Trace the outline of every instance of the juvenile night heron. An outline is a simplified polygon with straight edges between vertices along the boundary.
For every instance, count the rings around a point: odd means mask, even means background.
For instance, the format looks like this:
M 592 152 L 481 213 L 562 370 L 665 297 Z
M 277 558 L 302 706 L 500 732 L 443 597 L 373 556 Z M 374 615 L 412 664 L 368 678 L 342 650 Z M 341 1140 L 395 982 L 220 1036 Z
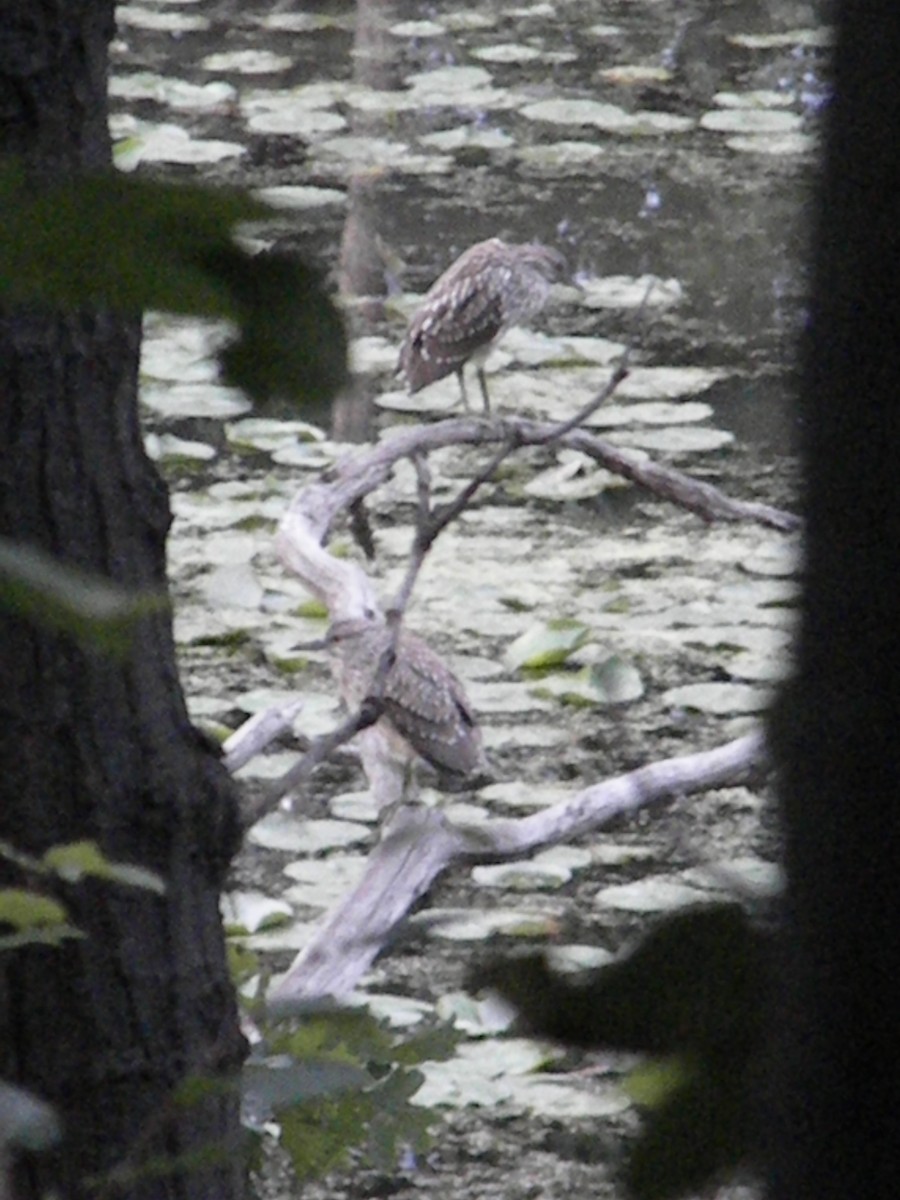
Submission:
M 409 770 L 418 756 L 439 770 L 457 776 L 469 775 L 484 766 L 481 733 L 460 681 L 422 639 L 402 628 L 396 645 L 394 661 L 386 677 L 383 691 L 384 712 L 375 725 L 361 734 L 363 762 L 374 793 L 382 806 L 402 797 Z M 335 653 L 338 685 L 343 702 L 353 711 L 371 692 L 382 657 L 394 636 L 390 627 L 379 618 L 359 618 L 334 622 L 325 639 Z
M 462 368 L 471 358 L 475 363 L 486 414 L 491 410 L 483 363 L 493 343 L 509 327 L 527 321 L 544 307 L 553 283 L 562 276 L 566 261 L 560 253 L 539 243 L 509 244 L 493 237 L 470 247 L 434 283 L 411 321 L 400 354 L 399 366 L 411 394 L 455 371 L 465 407 L 469 408 Z

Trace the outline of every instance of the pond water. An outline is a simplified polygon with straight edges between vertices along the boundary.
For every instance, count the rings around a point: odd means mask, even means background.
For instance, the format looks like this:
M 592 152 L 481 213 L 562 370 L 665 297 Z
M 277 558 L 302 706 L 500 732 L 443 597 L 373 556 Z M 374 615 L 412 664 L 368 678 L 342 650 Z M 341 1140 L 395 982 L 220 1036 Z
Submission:
M 221 732 L 284 696 L 305 700 L 296 732 L 314 736 L 338 718 L 325 660 L 295 650 L 324 628 L 273 552 L 272 533 L 292 493 L 347 450 L 340 439 L 453 412 L 453 378 L 407 399 L 393 376 L 397 350 L 416 299 L 461 250 L 485 237 L 543 241 L 565 252 L 571 274 L 529 333 L 514 330 L 487 362 L 496 408 L 544 418 L 569 416 L 608 377 L 610 356 L 631 345 L 635 370 L 594 420 L 600 433 L 716 484 L 735 497 L 791 506 L 795 490 L 793 394 L 821 107 L 827 102 L 828 30 L 815 3 L 751 0 L 713 6 L 677 0 L 504 4 L 296 3 L 255 0 L 144 0 L 120 6 L 112 76 L 113 125 L 123 169 L 253 187 L 278 207 L 278 217 L 251 233 L 258 245 L 294 248 L 326 269 L 349 315 L 356 377 L 329 430 L 311 433 L 298 413 L 253 415 L 243 395 L 220 386 L 209 352 L 217 331 L 204 323 L 148 316 L 141 384 L 149 444 L 174 488 L 170 563 L 183 679 L 193 718 Z M 490 814 L 543 806 L 608 775 L 669 754 L 717 745 L 748 726 L 787 669 L 798 554 L 796 539 L 756 525 L 708 525 L 633 487 L 625 489 L 570 450 L 521 454 L 429 556 L 409 618 L 454 663 L 482 720 L 496 783 L 465 799 Z M 421 1012 L 452 1009 L 474 942 L 542 936 L 582 957 L 615 951 L 660 910 L 717 891 L 715 868 L 729 862 L 750 887 L 778 857 L 770 793 L 765 787 L 720 790 L 626 823 L 528 871 L 444 878 L 428 900 L 449 919 L 379 962 L 365 987 L 421 1001 Z M 352 1195 L 437 1189 L 441 1196 L 525 1196 L 574 1190 L 615 1197 L 612 1161 L 635 1123 L 610 1068 L 589 1060 L 588 1083 L 569 1062 L 539 1088 L 529 1066 L 508 1066 L 494 1041 L 495 1075 L 477 1073 L 479 1030 L 467 1025 L 474 1043 L 451 1082 L 434 1072 L 429 1093 L 448 1110 L 433 1156 L 383 1175 L 362 1165 L 305 1194 Z M 283 923 L 249 940 L 274 971 L 286 967 L 325 904 L 350 884 L 373 837 L 357 770 L 333 767 L 297 806 L 301 820 L 256 828 L 234 872 L 236 900 Z M 402 469 L 371 503 L 379 557 L 368 567 L 386 601 L 399 583 L 413 532 L 415 478 Z M 540 689 L 509 661 L 509 646 L 563 615 L 586 631 L 563 672 Z M 572 676 L 616 661 L 639 682 L 626 703 L 572 702 Z M 432 458 L 441 499 L 480 462 L 475 450 L 449 449 Z M 295 759 L 296 745 L 271 752 L 241 775 L 248 789 Z M 273 1157 L 261 1191 L 289 1195 L 296 1188 Z

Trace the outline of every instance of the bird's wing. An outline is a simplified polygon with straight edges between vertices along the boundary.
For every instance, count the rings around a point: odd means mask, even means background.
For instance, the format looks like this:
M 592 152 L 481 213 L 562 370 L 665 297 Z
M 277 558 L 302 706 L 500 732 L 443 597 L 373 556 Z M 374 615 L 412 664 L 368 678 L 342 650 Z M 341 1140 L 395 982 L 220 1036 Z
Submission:
M 457 370 L 477 351 L 488 345 L 502 329 L 504 324 L 503 298 L 500 289 L 484 277 L 466 274 L 430 293 L 412 320 L 401 350 L 399 367 L 405 374 L 409 388 L 413 392 Z
M 421 756 L 436 766 L 461 773 L 472 771 L 481 761 L 481 734 L 461 684 L 429 649 L 419 643 L 414 662 L 403 656 L 388 677 L 385 690 L 385 712 L 391 722 Z M 436 668 L 440 672 L 441 685 L 435 686 Z

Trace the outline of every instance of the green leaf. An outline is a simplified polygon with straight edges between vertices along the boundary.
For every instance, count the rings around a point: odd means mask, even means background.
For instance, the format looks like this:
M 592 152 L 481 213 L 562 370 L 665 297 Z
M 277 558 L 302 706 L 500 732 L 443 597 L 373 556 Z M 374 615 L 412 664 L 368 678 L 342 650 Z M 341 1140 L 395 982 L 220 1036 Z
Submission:
M 649 1059 L 631 1070 L 623 1081 L 624 1090 L 635 1103 L 645 1108 L 656 1108 L 673 1098 L 678 1091 L 683 1088 L 693 1075 L 685 1057 L 677 1055 L 661 1059 Z
M 0 924 L 9 925 L 20 931 L 64 924 L 67 918 L 67 912 L 62 904 L 48 896 L 23 889 L 9 888 L 0 890 Z
M 116 654 L 128 651 L 136 625 L 150 614 L 168 608 L 169 600 L 164 594 L 128 591 L 116 584 L 75 567 L 66 565 L 39 549 L 0 538 L 0 606 L 36 624 L 54 629 L 67 634 L 79 642 Z
M 316 273 L 295 259 L 272 254 L 250 255 L 232 237 L 238 224 L 274 217 L 274 211 L 242 191 L 159 182 L 108 171 L 39 190 L 25 184 L 22 168 L 9 162 L 0 173 L 0 303 L 40 303 L 71 311 L 99 305 L 128 313 L 151 309 L 228 318 L 239 326 L 239 334 L 221 353 L 225 379 L 261 402 L 277 395 L 318 407 L 319 415 L 346 378 L 346 338 L 342 321 Z
M 320 1177 L 330 1170 L 345 1163 L 350 1150 L 363 1139 L 374 1110 L 371 1094 L 359 1093 L 339 1101 L 313 1103 L 289 1109 L 279 1114 L 281 1133 L 280 1142 L 290 1155 L 295 1174 L 300 1181 Z
M 237 1080 L 233 1078 L 197 1075 L 193 1075 L 185 1078 L 174 1090 L 172 1094 L 172 1102 L 181 1107 L 192 1107 L 202 1103 L 209 1098 L 226 1095 L 236 1090 L 238 1086 Z
M 85 936 L 82 931 L 75 927 L 66 923 L 62 923 L 28 929 L 17 933 L 4 936 L 0 936 L 0 952 L 18 949 L 32 945 L 41 945 L 57 947 L 65 940 L 74 939 L 80 939 Z
M 272 1112 L 319 1097 L 330 1096 L 353 1089 L 361 1089 L 371 1082 L 371 1076 L 359 1066 L 325 1059 L 316 1060 L 308 1058 L 295 1063 L 283 1056 L 274 1056 L 267 1059 L 251 1061 L 245 1065 L 242 1077 L 243 1102 L 253 1110 L 257 1117 L 268 1119 Z
M 45 868 L 52 871 L 68 882 L 77 882 L 87 876 L 99 878 L 128 886 L 149 890 L 161 895 L 166 892 L 166 883 L 157 873 L 139 866 L 113 862 L 106 857 L 95 841 L 85 840 L 51 847 L 40 860 Z
M 625 957 L 596 971 L 586 983 L 573 983 L 552 972 L 538 956 L 495 963 L 476 972 L 469 986 L 492 987 L 517 1006 L 527 1032 L 579 1046 L 602 1046 L 647 1053 L 661 1060 L 631 1076 L 630 1092 L 649 1107 L 627 1171 L 628 1192 L 638 1200 L 665 1200 L 698 1191 L 716 1175 L 752 1156 L 752 1111 L 763 1102 L 756 1088 L 763 1037 L 763 991 L 768 973 L 768 942 L 737 904 L 716 904 L 685 910 L 660 923 Z
M 575 620 L 560 618 L 532 627 L 519 637 L 508 647 L 504 656 L 506 664 L 513 669 L 542 670 L 562 664 L 590 638 L 590 629 Z
M 545 677 L 531 688 L 535 695 L 558 700 L 564 704 L 583 707 L 621 703 L 638 699 L 643 695 L 643 685 L 640 675 L 634 667 L 617 658 L 611 658 L 599 666 L 588 666 L 579 671 Z

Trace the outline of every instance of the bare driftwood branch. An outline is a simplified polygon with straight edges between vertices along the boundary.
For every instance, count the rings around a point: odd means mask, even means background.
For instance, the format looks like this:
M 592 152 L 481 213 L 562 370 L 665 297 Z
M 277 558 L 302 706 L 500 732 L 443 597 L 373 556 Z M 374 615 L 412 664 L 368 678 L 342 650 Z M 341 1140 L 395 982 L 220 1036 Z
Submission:
M 734 500 L 713 485 L 695 480 L 679 470 L 649 461 L 584 429 L 574 428 L 560 434 L 561 424 L 510 416 L 490 422 L 471 417 L 446 419 L 433 425 L 398 430 L 383 439 L 377 446 L 348 455 L 314 484 L 302 489 L 291 503 L 283 529 L 288 536 L 290 516 L 300 516 L 310 523 L 310 531 L 318 535 L 319 545 L 326 538 L 337 515 L 386 481 L 394 464 L 401 459 L 457 444 L 484 445 L 511 443 L 517 447 L 554 443 L 581 451 L 611 471 L 700 516 L 703 520 L 751 521 L 785 532 L 801 527 L 797 514 L 760 503 Z
M 391 610 L 397 633 L 416 578 L 433 540 L 467 505 L 479 487 L 491 477 L 502 460 L 519 447 L 552 443 L 579 450 L 613 471 L 707 520 L 754 521 L 785 532 L 800 527 L 797 515 L 764 504 L 733 500 L 709 483 L 700 482 L 679 471 L 642 458 L 576 426 L 609 397 L 627 373 L 627 359 L 622 360 L 607 385 L 571 420 L 564 422 L 539 422 L 512 416 L 489 422 L 476 418 L 449 419 L 430 426 L 419 426 L 394 432 L 376 446 L 347 455 L 320 479 L 297 492 L 280 524 L 276 540 L 282 560 L 328 608 L 332 621 L 362 617 L 382 611 L 370 579 L 357 564 L 331 556 L 324 547 L 337 516 L 346 510 L 358 513 L 363 498 L 386 481 L 396 461 L 408 457 L 416 464 L 418 505 L 417 530 L 409 568 Z M 435 513 L 431 508 L 430 481 L 425 456 L 431 451 L 454 444 L 489 445 L 499 443 L 499 448 L 486 465 L 451 502 Z M 347 724 L 313 745 L 308 756 L 267 789 L 246 818 L 252 821 L 276 806 L 280 798 L 307 778 L 325 755 L 370 723 L 368 717 L 353 730 L 353 715 Z M 362 740 L 376 738 L 377 731 L 368 729 Z M 377 753 L 364 756 L 375 762 Z
M 277 737 L 291 727 L 303 708 L 303 701 L 299 699 L 288 703 L 274 706 L 248 719 L 224 741 L 222 748 L 224 765 L 229 772 L 234 773 L 262 751 Z
M 415 902 L 448 866 L 520 859 L 541 848 L 597 830 L 615 818 L 657 802 L 737 783 L 768 764 L 763 732 L 756 731 L 716 749 L 664 760 L 593 786 L 552 807 L 519 819 L 493 819 L 477 826 L 453 826 L 439 811 L 406 806 L 398 810 L 368 860 L 365 873 L 357 887 L 324 918 L 315 936 L 269 994 L 273 1003 L 327 996 L 344 997 L 352 990 Z

